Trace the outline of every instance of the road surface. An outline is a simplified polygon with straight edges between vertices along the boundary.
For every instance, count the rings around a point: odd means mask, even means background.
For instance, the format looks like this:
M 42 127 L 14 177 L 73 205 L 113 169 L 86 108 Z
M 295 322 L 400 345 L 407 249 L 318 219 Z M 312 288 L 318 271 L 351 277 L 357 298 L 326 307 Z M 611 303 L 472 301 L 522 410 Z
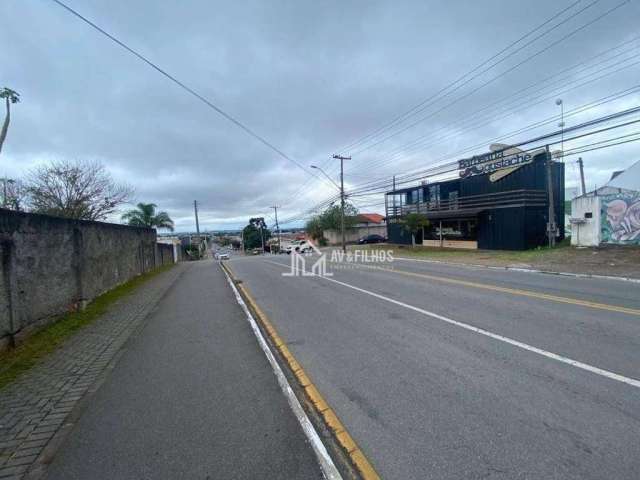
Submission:
M 283 277 L 282 273 L 289 271 L 289 256 L 235 257 L 228 264 L 246 285 L 297 358 L 384 479 L 449 479 L 472 478 L 513 479 L 638 479 L 640 467 L 640 285 L 618 281 L 575 278 L 398 260 L 383 270 L 362 266 L 328 265 L 333 277 Z

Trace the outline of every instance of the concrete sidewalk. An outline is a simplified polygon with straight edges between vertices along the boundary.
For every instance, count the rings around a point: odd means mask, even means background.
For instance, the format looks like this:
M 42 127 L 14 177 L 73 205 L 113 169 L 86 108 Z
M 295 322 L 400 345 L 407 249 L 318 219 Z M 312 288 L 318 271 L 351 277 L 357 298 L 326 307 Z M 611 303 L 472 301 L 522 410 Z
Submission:
M 80 402 L 92 388 L 127 340 L 165 293 L 189 266 L 182 264 L 149 280 L 138 288 L 134 295 L 124 297 L 111 306 L 110 311 L 78 332 L 39 364 L 19 377 L 15 382 L 0 390 L 0 479 L 22 479 L 26 471 L 37 466 L 38 462 L 52 446 L 52 440 L 69 420 L 70 413 L 76 410 Z
M 93 396 L 68 437 L 56 454 L 48 470 L 48 479 L 68 479 L 283 478 L 322 478 L 317 460 L 288 404 L 262 351 L 219 266 L 212 261 L 192 263 L 150 314 L 142 331 L 129 341 L 121 357 L 98 391 Z

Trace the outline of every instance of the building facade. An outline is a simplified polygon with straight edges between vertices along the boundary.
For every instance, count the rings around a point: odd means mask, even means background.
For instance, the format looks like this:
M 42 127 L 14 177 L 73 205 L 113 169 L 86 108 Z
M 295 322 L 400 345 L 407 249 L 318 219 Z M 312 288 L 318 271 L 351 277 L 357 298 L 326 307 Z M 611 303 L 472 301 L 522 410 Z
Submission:
M 547 154 L 545 150 L 528 153 L 513 148 L 459 161 L 459 178 L 395 190 L 387 193 L 385 199 L 389 243 L 411 244 L 411 235 L 403 222 L 408 213 L 422 213 L 429 221 L 429 225 L 416 234 L 416 244 L 456 248 L 522 250 L 548 244 L 549 200 L 549 187 L 548 174 L 550 170 L 557 241 L 564 239 L 564 164 L 552 161 L 549 169 L 546 164 Z

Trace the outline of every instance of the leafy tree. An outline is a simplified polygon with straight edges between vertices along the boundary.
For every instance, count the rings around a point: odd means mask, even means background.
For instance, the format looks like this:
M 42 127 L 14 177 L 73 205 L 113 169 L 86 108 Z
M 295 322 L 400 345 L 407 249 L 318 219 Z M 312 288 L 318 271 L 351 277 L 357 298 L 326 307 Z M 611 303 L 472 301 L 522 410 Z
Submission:
M 305 230 L 308 235 L 315 240 L 319 241 L 321 245 L 326 243 L 323 234 L 324 230 L 330 230 L 341 231 L 341 206 L 338 204 L 333 204 L 320 214 L 313 217 L 306 223 Z M 353 228 L 358 222 L 357 216 L 358 212 L 357 208 L 348 202 L 345 205 L 345 231 Z
M 249 249 L 262 248 L 262 243 L 261 234 L 265 244 L 270 237 L 271 239 L 271 232 L 266 228 L 266 224 L 263 217 L 257 217 L 249 219 L 249 223 L 243 230 L 243 236 L 245 249 Z
M 425 215 L 417 213 L 410 213 L 405 216 L 403 222 L 405 228 L 411 233 L 412 239 L 412 246 L 415 246 L 415 234 L 421 229 L 430 225 L 429 221 Z
M 4 98 L 6 107 L 6 113 L 2 128 L 0 131 L 0 151 L 1 153 L 4 142 L 6 138 L 10 121 L 10 105 L 18 103 L 20 100 L 20 95 L 15 91 L 6 87 L 0 90 L 0 98 Z
M 305 231 L 311 238 L 315 240 L 319 240 L 323 238 L 323 232 L 322 223 L 320 218 L 316 216 L 312 218 L 306 223 L 305 227 Z
M 47 165 L 41 166 L 31 172 L 26 181 L 26 187 L 29 203 L 33 212 L 68 218 L 87 220 L 99 220 L 104 219 L 111 214 L 121 205 L 127 202 L 133 191 L 129 186 L 116 183 L 101 164 L 93 162 L 81 162 L 73 163 L 66 161 L 55 161 Z
M 156 212 L 157 205 L 152 203 L 138 203 L 136 209 L 130 210 L 122 215 L 122 220 L 128 223 L 128 225 L 134 226 L 163 229 L 174 230 L 174 223 L 167 213 L 164 211 Z
M 341 231 L 341 207 L 339 204 L 335 204 L 328 207 L 319 217 L 321 226 L 322 226 L 323 230 L 334 230 Z M 352 228 L 357 224 L 357 217 L 358 211 L 356 207 L 347 202 L 345 205 L 345 209 L 344 213 L 345 217 L 345 230 Z

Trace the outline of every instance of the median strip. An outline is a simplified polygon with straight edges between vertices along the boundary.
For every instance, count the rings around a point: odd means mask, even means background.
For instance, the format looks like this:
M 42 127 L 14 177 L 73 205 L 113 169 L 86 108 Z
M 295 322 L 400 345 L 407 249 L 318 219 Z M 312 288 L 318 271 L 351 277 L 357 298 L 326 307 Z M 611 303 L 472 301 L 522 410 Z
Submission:
M 313 383 L 280 336 L 271 322 L 255 301 L 244 284 L 238 281 L 230 267 L 221 262 L 222 267 L 232 280 L 258 321 L 277 349 L 289 368 L 296 378 L 306 397 L 318 414 L 350 460 L 353 466 L 364 480 L 379 480 L 379 476 L 374 468 L 340 420 Z

